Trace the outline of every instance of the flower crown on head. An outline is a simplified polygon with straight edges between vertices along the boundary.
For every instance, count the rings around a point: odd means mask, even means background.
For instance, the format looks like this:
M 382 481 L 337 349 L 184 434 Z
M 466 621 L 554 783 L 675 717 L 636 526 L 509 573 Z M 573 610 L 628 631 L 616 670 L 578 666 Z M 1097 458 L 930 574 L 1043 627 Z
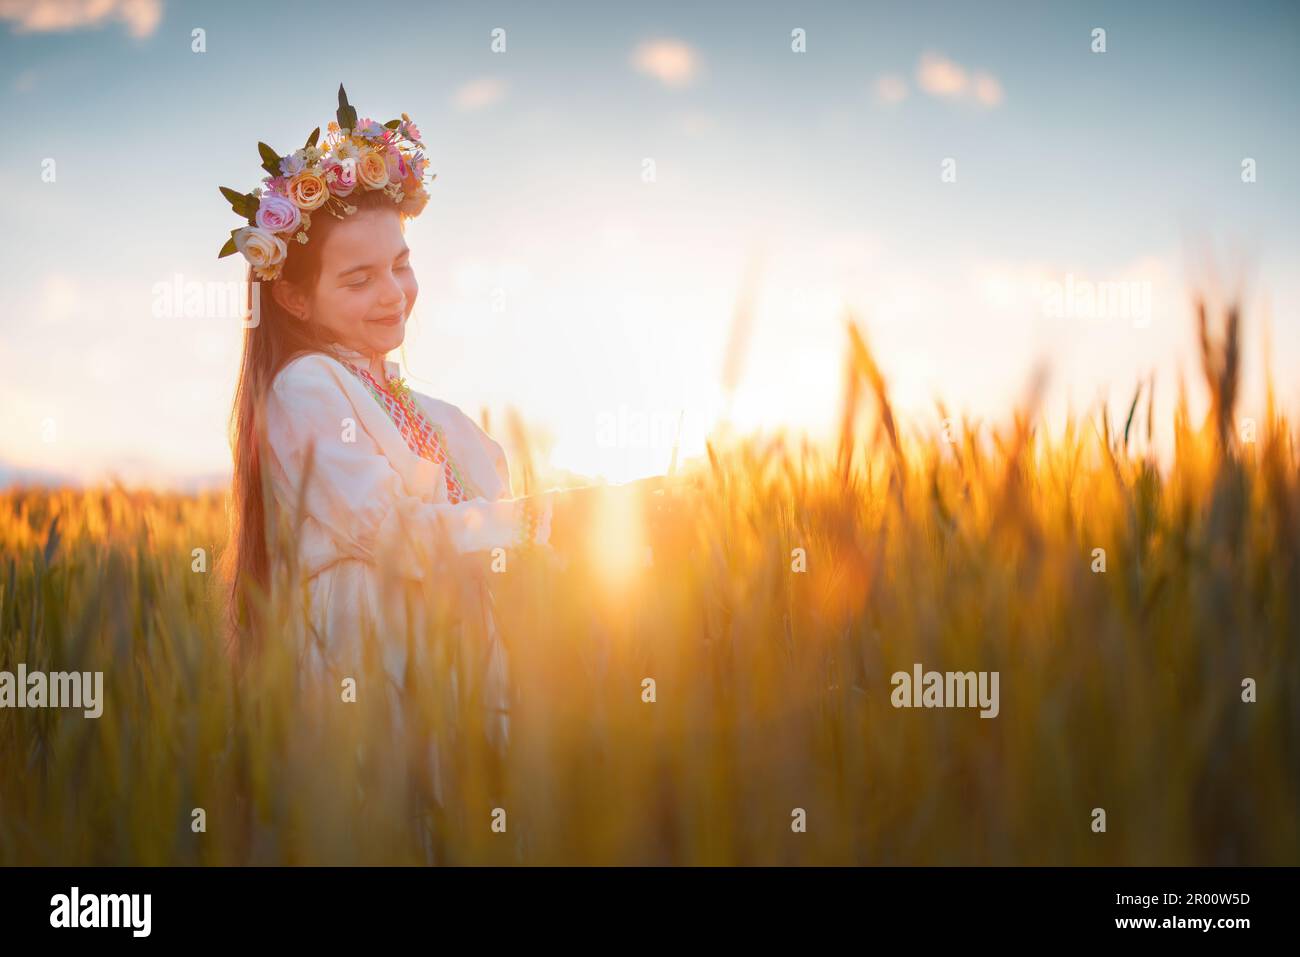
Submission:
M 367 118 L 359 121 L 340 84 L 337 122 L 329 122 L 324 143 L 320 142 L 320 127 L 311 132 L 304 147 L 281 157 L 264 142 L 257 145 L 268 175 L 251 193 L 242 194 L 224 186 L 219 188 L 235 212 L 249 223 L 233 229 L 217 258 L 241 252 L 260 280 L 276 280 L 287 256 L 287 241 L 307 243 L 312 212 L 323 209 L 340 220 L 358 209 L 346 200 L 356 189 L 384 191 L 407 217 L 418 216 L 430 198 L 423 179 L 428 163 L 418 129 L 406 114 L 382 124 Z

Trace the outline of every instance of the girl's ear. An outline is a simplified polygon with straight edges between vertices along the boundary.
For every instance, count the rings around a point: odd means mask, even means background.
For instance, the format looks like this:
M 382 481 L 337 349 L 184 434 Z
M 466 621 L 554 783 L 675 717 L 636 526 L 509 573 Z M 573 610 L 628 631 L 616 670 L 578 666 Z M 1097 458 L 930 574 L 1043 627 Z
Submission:
M 301 320 L 306 320 L 308 316 L 307 311 L 308 304 L 307 297 L 297 285 L 287 280 L 281 279 L 274 282 L 272 286 L 272 294 L 275 301 L 292 316 Z

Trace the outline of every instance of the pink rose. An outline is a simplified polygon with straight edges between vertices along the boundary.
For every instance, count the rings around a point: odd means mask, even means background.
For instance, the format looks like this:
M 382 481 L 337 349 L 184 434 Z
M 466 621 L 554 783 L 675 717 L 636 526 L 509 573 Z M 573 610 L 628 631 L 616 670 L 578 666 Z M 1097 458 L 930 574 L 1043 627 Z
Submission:
M 301 222 L 301 217 L 297 206 L 285 197 L 272 193 L 261 196 L 255 218 L 257 225 L 266 230 L 275 233 L 295 231 Z
M 407 165 L 401 151 L 394 147 L 389 147 L 384 155 L 389 182 L 399 182 L 407 176 Z
M 346 160 L 342 162 L 328 162 L 325 167 L 327 180 L 331 194 L 338 197 L 346 197 L 352 193 L 357 183 L 355 160 Z M 328 175 L 332 171 L 334 176 Z

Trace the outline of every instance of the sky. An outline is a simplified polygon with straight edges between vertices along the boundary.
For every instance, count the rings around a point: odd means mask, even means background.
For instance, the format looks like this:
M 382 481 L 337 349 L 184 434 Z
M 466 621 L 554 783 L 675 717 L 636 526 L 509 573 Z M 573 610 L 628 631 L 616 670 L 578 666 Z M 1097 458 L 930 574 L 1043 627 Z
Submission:
M 215 4 L 144 0 L 0 0 L 0 100 L 10 133 L 0 163 L 7 194 L 0 209 L 0 475 L 185 486 L 222 480 L 230 463 L 227 428 L 242 325 L 215 297 L 243 280 L 242 258 L 215 255 L 237 221 L 217 186 L 249 191 L 260 182 L 259 139 L 286 153 L 333 117 L 341 82 L 361 116 L 414 118 L 430 151 L 431 202 L 406 231 L 420 292 L 401 357 L 414 387 L 497 423 L 508 406 L 539 430 L 550 465 L 618 482 L 665 471 L 679 430 L 683 456 L 696 455 L 724 417 L 739 429 L 832 431 L 840 404 L 846 309 L 862 321 L 904 420 L 934 425 L 934 399 L 984 419 L 1005 420 L 1040 361 L 1048 368 L 1048 418 L 1109 398 L 1125 407 L 1138 380 L 1155 373 L 1158 412 L 1170 410 L 1180 369 L 1200 403 L 1189 294 L 1213 275 L 1246 301 L 1245 415 L 1259 410 L 1265 330 L 1282 403 L 1300 409 L 1300 201 L 1300 6 L 1289 3 L 409 3 Z M 188 314 L 166 291 L 197 283 L 209 305 Z

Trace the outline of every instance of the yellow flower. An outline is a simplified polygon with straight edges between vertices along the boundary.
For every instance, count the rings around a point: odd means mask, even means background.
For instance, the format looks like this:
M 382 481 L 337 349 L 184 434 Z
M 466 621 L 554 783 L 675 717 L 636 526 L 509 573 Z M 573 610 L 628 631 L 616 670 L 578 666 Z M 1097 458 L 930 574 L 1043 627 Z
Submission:
M 357 179 L 366 189 L 373 190 L 385 187 L 389 181 L 387 166 L 384 158 L 378 151 L 372 151 L 363 155 L 356 165 L 356 173 Z
M 289 197 L 301 210 L 315 210 L 324 204 L 329 197 L 328 187 L 322 175 L 314 170 L 303 170 L 292 177 L 287 185 L 286 191 Z

